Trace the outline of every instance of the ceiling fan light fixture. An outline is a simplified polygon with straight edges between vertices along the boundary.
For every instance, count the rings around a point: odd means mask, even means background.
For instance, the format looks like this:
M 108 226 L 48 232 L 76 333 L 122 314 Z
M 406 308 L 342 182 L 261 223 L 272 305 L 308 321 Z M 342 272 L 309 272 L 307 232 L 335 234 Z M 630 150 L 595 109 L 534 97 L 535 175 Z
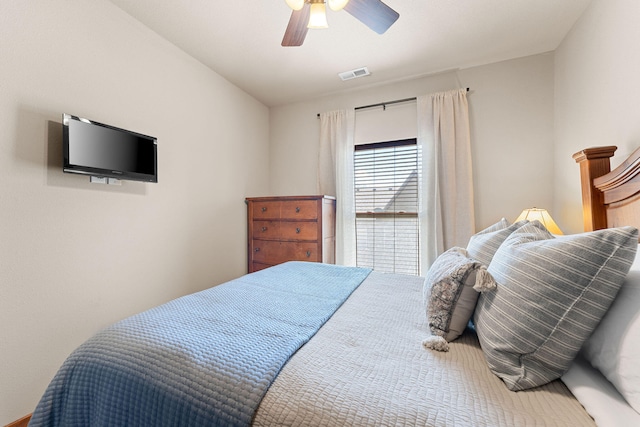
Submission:
M 331 10 L 336 11 L 342 10 L 345 7 L 349 0 L 328 0 L 328 4 Z
M 297 11 L 301 10 L 304 6 L 305 0 L 285 0 L 286 3 L 292 10 Z
M 328 28 L 328 24 L 326 16 L 326 10 L 325 6 L 324 1 L 318 3 L 314 2 L 310 3 L 310 14 L 308 26 L 309 29 L 321 29 Z
M 399 13 L 388 6 L 381 0 L 285 0 L 286 4 L 293 9 L 281 45 L 285 47 L 302 46 L 309 28 L 328 28 L 326 13 L 326 4 L 329 3 L 329 7 L 335 10 L 343 9 L 348 13 L 375 32 L 379 34 L 385 33 L 399 18 Z M 294 10 L 300 6 L 300 10 Z

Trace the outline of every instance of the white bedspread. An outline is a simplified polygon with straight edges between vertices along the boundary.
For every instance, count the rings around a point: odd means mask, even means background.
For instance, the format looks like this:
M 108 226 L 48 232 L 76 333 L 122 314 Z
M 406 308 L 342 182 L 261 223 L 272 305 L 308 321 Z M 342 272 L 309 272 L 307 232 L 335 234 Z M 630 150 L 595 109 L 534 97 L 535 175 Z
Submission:
M 281 372 L 265 396 L 254 419 L 254 426 L 303 425 L 325 426 L 346 425 L 415 426 L 594 426 L 594 422 L 560 380 L 530 391 L 512 392 L 489 370 L 474 333 L 468 330 L 452 344 L 448 353 L 430 351 L 423 348 L 420 342 L 429 334 L 422 304 L 422 278 L 384 274 L 373 272 L 351 297 L 305 346 L 295 354 Z

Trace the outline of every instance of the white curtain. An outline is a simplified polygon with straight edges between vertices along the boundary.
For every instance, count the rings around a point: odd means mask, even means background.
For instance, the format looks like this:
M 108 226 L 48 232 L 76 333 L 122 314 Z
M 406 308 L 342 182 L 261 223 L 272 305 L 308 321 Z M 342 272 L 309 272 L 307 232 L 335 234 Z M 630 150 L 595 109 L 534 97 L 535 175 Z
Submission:
M 336 264 L 356 266 L 356 254 L 355 210 L 353 177 L 354 129 L 355 115 L 353 110 L 339 110 L 320 114 L 320 141 L 317 183 L 319 194 L 336 196 Z
M 440 253 L 453 246 L 465 247 L 475 228 L 471 152 L 467 93 L 466 89 L 461 89 L 417 97 L 418 119 L 418 144 L 421 155 L 421 180 L 419 184 L 420 249 L 421 257 L 421 274 L 425 275 L 429 267 Z

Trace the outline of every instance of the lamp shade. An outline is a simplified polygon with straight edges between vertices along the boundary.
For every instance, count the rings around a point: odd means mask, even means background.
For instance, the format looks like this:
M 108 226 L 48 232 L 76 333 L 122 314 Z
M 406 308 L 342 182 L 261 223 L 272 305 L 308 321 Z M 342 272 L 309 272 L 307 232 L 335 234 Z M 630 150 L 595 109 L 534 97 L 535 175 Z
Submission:
M 348 2 L 350 0 L 328 0 L 328 4 L 330 8 L 334 11 L 338 11 L 344 8 Z
M 515 222 L 517 222 L 525 219 L 531 221 L 537 220 L 545 226 L 550 233 L 558 235 L 562 235 L 562 232 L 551 216 L 546 209 L 533 208 L 529 208 L 522 211 L 522 212 Z
M 296 11 L 300 10 L 303 8 L 304 4 L 304 0 L 285 0 L 286 4 L 292 9 Z
M 328 28 L 328 25 L 326 15 L 326 10 L 324 2 L 320 3 L 310 3 L 310 16 L 308 26 L 308 28 L 313 29 L 319 29 Z

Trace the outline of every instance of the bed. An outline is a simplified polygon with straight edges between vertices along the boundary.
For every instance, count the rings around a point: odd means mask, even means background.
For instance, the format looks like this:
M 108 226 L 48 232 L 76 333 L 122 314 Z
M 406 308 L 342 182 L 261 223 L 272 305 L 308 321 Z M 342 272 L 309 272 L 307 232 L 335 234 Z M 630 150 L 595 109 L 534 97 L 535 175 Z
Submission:
M 381 273 L 359 268 L 300 262 L 285 263 L 170 302 L 110 326 L 74 351 L 55 376 L 32 415 L 31 426 L 144 425 L 272 425 L 577 426 L 640 425 L 633 365 L 634 335 L 640 337 L 635 321 L 640 293 L 640 262 L 636 259 L 638 231 L 640 215 L 633 212 L 636 181 L 640 152 L 635 153 L 611 173 L 609 161 L 616 147 L 606 147 L 578 152 L 574 157 L 580 165 L 586 228 L 598 252 L 606 245 L 614 247 L 600 262 L 593 261 L 591 240 L 549 237 L 537 224 L 522 224 L 507 234 L 510 224 L 503 221 L 479 233 L 468 248 L 446 251 L 425 278 Z M 528 255 L 547 256 L 563 244 L 571 248 L 549 258 L 549 264 L 578 265 L 572 273 L 591 283 L 598 277 L 602 285 L 584 307 L 585 289 L 563 290 L 561 296 L 527 295 L 528 289 L 520 288 L 517 303 L 508 298 L 519 281 L 511 260 L 522 247 Z M 526 338 L 505 339 L 512 329 L 499 322 L 511 315 L 517 321 L 533 302 L 535 310 L 552 311 L 558 298 L 572 299 L 571 308 L 559 317 L 560 323 L 535 325 L 540 315 L 521 322 Z M 578 333 L 565 326 L 569 313 L 586 314 L 588 319 L 578 318 Z M 518 310 L 497 317 L 492 310 L 519 305 Z M 536 352 L 525 349 L 548 328 L 547 336 L 536 344 Z M 462 301 L 473 322 L 458 313 Z M 542 353 L 554 355 L 551 367 L 545 357 Z M 497 245 L 494 236 L 506 234 Z M 611 353 L 601 349 L 622 349 Z M 532 265 L 528 257 L 522 265 Z

